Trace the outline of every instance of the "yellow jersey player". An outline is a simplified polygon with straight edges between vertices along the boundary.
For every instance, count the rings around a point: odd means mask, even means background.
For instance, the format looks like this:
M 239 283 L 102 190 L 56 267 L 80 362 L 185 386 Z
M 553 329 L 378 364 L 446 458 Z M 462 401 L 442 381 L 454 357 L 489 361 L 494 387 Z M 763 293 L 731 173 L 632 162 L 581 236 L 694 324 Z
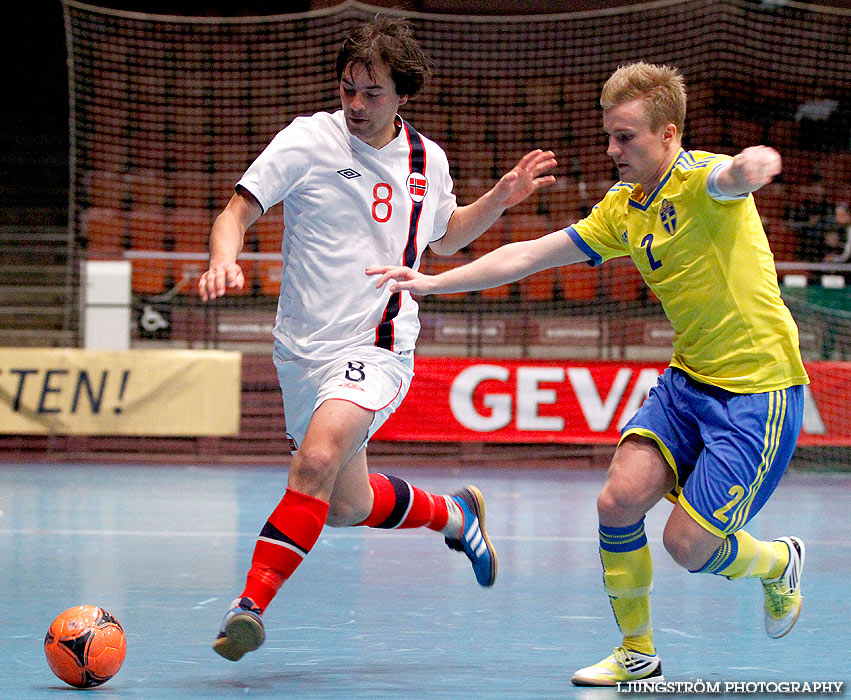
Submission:
M 420 294 L 468 291 L 498 286 L 551 267 L 578 262 L 596 265 L 615 257 L 629 255 L 660 302 L 675 332 L 672 361 L 635 416 L 625 425 L 597 503 L 604 585 L 623 639 L 611 656 L 572 675 L 574 685 L 613 686 L 620 682 L 655 681 L 663 679 L 651 624 L 652 563 L 644 529 L 644 515 L 665 496 L 675 503 L 663 533 L 664 546 L 677 563 L 691 572 L 761 580 L 764 591 L 766 632 L 773 637 L 784 636 L 796 622 L 801 608 L 800 579 L 805 553 L 803 542 L 795 536 L 760 542 L 743 529 L 774 491 L 792 456 L 803 418 L 803 385 L 809 382 L 799 352 L 797 327 L 780 297 L 773 260 L 751 193 L 772 180 L 782 169 L 779 153 L 765 146 L 750 147 L 733 157 L 681 149 L 686 110 L 684 79 L 676 68 L 637 62 L 615 70 L 602 89 L 603 124 L 608 137 L 608 151 L 622 178 L 584 220 L 538 239 L 506 245 L 467 265 L 430 277 L 405 268 L 370 268 L 381 286 L 393 278 L 390 288 Z

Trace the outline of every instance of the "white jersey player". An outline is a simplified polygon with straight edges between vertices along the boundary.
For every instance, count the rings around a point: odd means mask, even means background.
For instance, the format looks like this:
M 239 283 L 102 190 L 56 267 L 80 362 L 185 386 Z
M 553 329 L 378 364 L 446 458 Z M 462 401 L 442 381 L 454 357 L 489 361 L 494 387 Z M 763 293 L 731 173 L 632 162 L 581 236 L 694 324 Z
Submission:
M 381 17 L 350 32 L 339 52 L 336 65 L 342 111 L 296 119 L 275 137 L 237 184 L 236 193 L 214 223 L 210 243 L 210 265 L 199 281 L 199 294 L 206 301 L 243 286 L 244 280 L 237 258 L 247 229 L 266 209 L 283 200 L 284 216 L 282 285 L 275 326 L 275 361 L 283 395 L 287 430 L 293 452 L 286 492 L 258 536 L 245 587 L 226 615 L 213 649 L 234 662 L 264 642 L 263 614 L 276 593 L 313 547 L 324 525 L 393 528 L 427 527 L 443 534 L 449 547 L 466 553 L 481 586 L 493 585 L 497 570 L 496 554 L 485 530 L 484 501 L 479 490 L 470 485 L 451 495 L 432 495 L 394 476 L 368 473 L 365 447 L 370 437 L 403 400 L 413 375 L 413 351 L 419 328 L 416 304 L 409 294 L 380 290 L 363 274 L 366 266 L 403 264 L 416 268 L 426 245 L 439 255 L 451 254 L 472 241 L 494 223 L 504 211 L 555 179 L 545 173 L 556 164 L 552 152 L 530 151 L 491 190 L 470 205 L 457 207 L 445 153 L 398 116 L 398 109 L 422 88 L 430 68 L 405 22 Z
M 237 184 L 255 198 L 264 211 L 283 199 L 285 222 L 282 283 L 274 335 L 293 356 L 323 360 L 356 346 L 376 346 L 397 352 L 413 350 L 419 327 L 416 303 L 409 294 L 393 295 L 377 289 L 362 272 L 379 258 L 392 262 L 405 261 L 415 268 L 426 246 L 445 235 L 456 204 L 444 150 L 396 116 L 393 139 L 378 149 L 349 132 L 343 110 L 333 114 L 318 113 L 310 117 L 300 117 L 278 134 Z

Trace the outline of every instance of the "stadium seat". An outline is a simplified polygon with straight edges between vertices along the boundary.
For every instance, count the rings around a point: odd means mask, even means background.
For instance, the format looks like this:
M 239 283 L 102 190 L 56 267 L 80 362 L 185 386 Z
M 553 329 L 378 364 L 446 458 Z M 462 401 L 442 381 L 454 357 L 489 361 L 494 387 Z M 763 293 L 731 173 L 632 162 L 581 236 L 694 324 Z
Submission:
M 255 238 L 257 243 L 256 247 L 260 253 L 275 255 L 274 259 L 257 261 L 255 267 L 259 282 L 260 294 L 277 297 L 280 292 L 282 265 L 280 257 L 283 232 L 283 218 L 282 205 L 277 204 L 268 211 L 252 226 L 247 235 Z
M 136 252 L 147 251 L 157 253 L 166 252 L 165 242 L 168 229 L 167 213 L 165 209 L 156 207 L 147 207 L 133 210 L 129 213 L 129 229 L 131 249 Z M 135 293 L 149 295 L 162 294 L 166 289 L 166 284 L 169 271 L 169 261 L 165 259 L 149 258 L 135 258 L 133 262 L 132 288 Z
M 534 274 L 528 277 L 521 279 L 519 283 L 521 298 L 525 301 L 546 301 L 554 299 L 554 285 L 556 277 L 556 269 L 551 268 Z
M 753 195 L 760 215 L 764 218 L 781 219 L 784 215 L 787 199 L 785 188 L 783 184 L 777 182 L 773 182 L 761 188 Z
M 119 138 L 106 136 L 99 133 L 88 142 L 87 164 L 93 171 L 120 172 L 125 166 L 128 158 L 129 148 L 125 140 Z
M 201 208 L 179 208 L 174 210 L 170 220 L 174 253 L 192 253 L 205 255 L 203 259 L 182 260 L 176 258 L 172 261 L 171 270 L 174 284 L 180 287 L 181 292 L 187 294 L 193 294 L 199 277 L 207 267 L 208 244 L 211 224 L 211 217 L 208 210 Z
M 86 247 L 86 254 L 89 259 L 117 259 L 122 257 L 124 248 L 123 244 L 128 225 L 128 217 L 127 212 L 117 209 L 102 207 L 92 207 L 83 211 L 81 218 L 81 228 L 87 242 Z
M 644 284 L 642 277 L 638 270 L 632 264 L 630 260 L 624 263 L 611 265 L 608 271 L 607 286 L 606 291 L 608 296 L 614 300 L 619 301 L 634 301 L 639 299 L 641 295 L 641 289 Z
M 127 176 L 128 182 L 128 193 L 134 209 L 155 207 L 165 207 L 168 190 L 168 184 L 165 173 L 161 171 L 147 169 L 131 173 Z
M 596 299 L 600 282 L 600 273 L 598 268 L 593 268 L 583 262 L 564 266 L 559 269 L 563 299 L 582 301 Z
M 224 173 L 220 172 L 210 176 L 212 183 L 212 199 L 211 203 L 214 211 L 217 213 L 224 209 L 234 194 L 236 182 L 240 179 L 242 173 Z
M 509 242 L 507 216 L 501 216 L 489 229 L 471 243 L 472 258 L 476 259 L 497 248 Z M 511 285 L 503 285 L 479 291 L 481 298 L 490 299 L 500 299 L 508 297 L 511 292 Z
M 445 271 L 462 265 L 470 261 L 469 257 L 461 252 L 450 256 L 437 256 L 427 249 L 422 257 L 420 271 L 426 274 L 435 275 Z M 439 295 L 441 299 L 458 299 L 467 297 L 467 292 L 458 292 L 460 293 L 444 294 Z
M 766 137 L 766 129 L 758 118 L 748 118 L 739 113 L 733 113 L 726 116 L 726 121 L 728 128 L 734 132 L 734 143 L 743 147 L 755 144 L 765 143 Z
M 768 129 L 767 144 L 776 148 L 785 154 L 787 147 L 791 146 L 799 141 L 800 131 L 800 126 L 799 122 L 793 119 L 772 119 Z
M 138 128 L 133 133 L 130 149 L 129 157 L 132 162 L 142 169 L 165 171 L 166 164 L 169 162 L 166 142 L 160 129 L 164 120 L 150 124 L 151 120 L 149 117 L 148 122 L 153 130 L 149 132 L 144 130 L 149 124 L 133 124 Z
M 794 261 L 798 259 L 798 253 L 799 243 L 797 235 L 791 230 L 782 218 L 770 217 L 763 216 L 763 224 L 770 247 L 775 261 Z
M 851 154 L 845 151 L 838 151 L 832 153 L 824 154 L 825 164 L 822 171 L 827 191 L 831 193 L 831 201 L 836 202 L 851 202 Z
M 221 133 L 211 143 L 213 160 L 220 172 L 232 170 L 237 173 L 237 177 L 233 179 L 231 185 L 237 181 L 255 153 L 247 152 L 246 145 L 243 141 L 242 134 L 235 134 Z
M 509 242 L 507 216 L 501 216 L 492 226 L 472 242 L 470 246 L 473 254 L 473 258 L 478 258 L 491 251 Z
M 536 239 L 550 232 L 552 227 L 548 217 L 538 214 L 524 214 L 511 212 L 509 216 L 509 225 L 510 237 L 513 242 Z M 549 300 L 554 297 L 554 288 L 556 272 L 553 268 L 535 274 L 520 281 L 520 292 L 522 300 L 531 301 L 540 301 Z
M 512 284 L 507 284 L 496 287 L 485 289 L 480 291 L 479 294 L 483 299 L 503 299 L 508 298 L 511 294 Z
M 516 213 L 512 211 L 508 216 L 508 228 L 511 242 L 535 239 L 551 232 L 552 226 L 548 217 L 538 214 L 534 214 Z
M 91 207 L 99 207 L 115 209 L 120 209 L 126 202 L 128 185 L 126 174 L 114 171 L 95 170 L 86 174 L 84 179 L 86 200 Z
M 214 189 L 210 175 L 204 172 L 178 171 L 171 176 L 171 196 L 176 207 L 206 207 L 210 202 Z

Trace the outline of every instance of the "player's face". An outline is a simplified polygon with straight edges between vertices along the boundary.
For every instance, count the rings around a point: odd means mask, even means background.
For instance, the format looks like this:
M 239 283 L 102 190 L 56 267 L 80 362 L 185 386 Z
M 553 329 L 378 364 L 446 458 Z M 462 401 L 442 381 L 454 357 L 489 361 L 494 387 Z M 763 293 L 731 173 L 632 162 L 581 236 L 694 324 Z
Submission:
M 378 149 L 390 142 L 396 136 L 395 118 L 399 107 L 407 101 L 407 96 L 399 96 L 388 66 L 382 62 L 372 66 L 372 76 L 362 64 L 348 65 L 343 71 L 340 82 L 340 93 L 342 106 L 347 126 L 350 132 L 368 144 Z
M 612 158 L 618 170 L 620 179 L 625 182 L 641 184 L 644 191 L 648 193 L 656 187 L 669 166 L 674 155 L 679 147 L 675 125 L 669 124 L 657 130 L 652 129 L 644 111 L 644 100 L 639 98 L 604 110 L 603 117 L 604 130 L 608 135 L 607 155 Z

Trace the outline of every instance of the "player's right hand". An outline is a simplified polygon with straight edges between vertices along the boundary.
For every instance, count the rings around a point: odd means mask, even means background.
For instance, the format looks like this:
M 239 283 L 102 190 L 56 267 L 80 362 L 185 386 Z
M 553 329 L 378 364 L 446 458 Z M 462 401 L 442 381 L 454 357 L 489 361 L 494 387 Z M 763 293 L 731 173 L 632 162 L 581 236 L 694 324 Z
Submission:
M 226 289 L 242 290 L 244 283 L 244 276 L 241 268 L 236 262 L 212 265 L 201 276 L 198 283 L 198 291 L 202 300 L 206 301 L 224 296 Z
M 746 148 L 733 157 L 730 169 L 732 178 L 743 192 L 752 192 L 771 182 L 782 170 L 782 160 L 780 155 L 773 147 L 761 145 Z
M 368 267 L 364 272 L 369 276 L 380 276 L 375 288 L 380 288 L 392 280 L 395 282 L 389 286 L 389 290 L 393 293 L 406 290 L 413 294 L 424 295 L 434 292 L 434 277 L 415 271 L 408 267 L 400 266 L 396 267 L 388 266 Z

